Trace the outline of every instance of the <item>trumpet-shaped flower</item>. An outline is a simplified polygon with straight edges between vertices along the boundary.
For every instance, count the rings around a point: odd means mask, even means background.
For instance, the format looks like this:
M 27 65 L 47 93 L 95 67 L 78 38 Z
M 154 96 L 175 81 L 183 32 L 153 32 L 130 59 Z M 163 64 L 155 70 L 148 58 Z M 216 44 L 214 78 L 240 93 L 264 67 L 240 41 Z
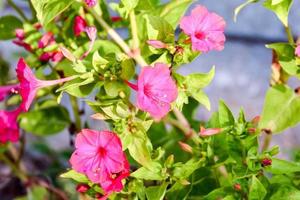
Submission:
M 42 37 L 38 42 L 38 46 L 39 48 L 43 48 L 52 43 L 53 42 L 55 42 L 53 33 L 49 32 L 47 32 L 47 33 L 42 36 Z
M 224 33 L 225 26 L 226 24 L 223 18 L 218 15 L 210 12 L 204 7 L 200 5 L 193 9 L 190 16 L 185 16 L 181 19 L 180 23 L 180 27 L 184 32 L 185 34 L 189 35 L 192 43 L 192 49 L 195 51 L 207 52 L 213 50 L 217 50 L 219 51 L 224 49 L 225 36 Z
M 12 84 L 14 85 L 10 85 L 0 86 L 0 101 L 4 100 L 6 96 L 10 94 L 10 93 L 14 93 L 18 91 L 19 87 L 19 84 Z
M 140 109 L 149 113 L 154 118 L 158 120 L 165 116 L 169 112 L 171 103 L 176 100 L 178 93 L 177 87 L 174 81 L 170 75 L 169 67 L 165 64 L 161 63 L 156 63 L 154 67 L 143 67 L 142 71 L 138 78 L 138 83 L 137 85 L 127 82 L 130 87 L 138 91 L 137 98 L 137 105 Z
M 86 129 L 83 129 L 77 136 L 75 140 L 75 145 L 76 149 L 72 155 L 70 159 L 71 164 L 73 169 L 78 172 L 86 175 L 92 182 L 100 184 L 106 194 L 110 194 L 111 192 L 118 191 L 122 190 L 123 186 L 121 181 L 126 178 L 129 174 L 129 165 L 126 157 L 122 149 L 122 145 L 120 140 L 115 133 L 108 131 L 98 131 Z
M 17 121 L 18 116 L 22 110 L 19 108 L 13 111 L 8 111 L 0 110 L 0 143 L 13 142 L 17 142 L 19 138 L 19 127 Z
M 295 50 L 295 55 L 299 57 L 300 57 L 300 44 L 298 45 L 297 46 Z
M 17 71 L 17 76 L 19 80 L 20 84 L 20 94 L 22 98 L 22 104 L 21 102 L 22 109 L 27 112 L 29 108 L 35 97 L 38 90 L 42 88 L 51 86 L 68 81 L 74 79 L 74 77 L 69 77 L 61 79 L 55 80 L 41 80 L 37 79 L 31 69 L 28 67 L 23 58 L 19 59 L 16 71 Z

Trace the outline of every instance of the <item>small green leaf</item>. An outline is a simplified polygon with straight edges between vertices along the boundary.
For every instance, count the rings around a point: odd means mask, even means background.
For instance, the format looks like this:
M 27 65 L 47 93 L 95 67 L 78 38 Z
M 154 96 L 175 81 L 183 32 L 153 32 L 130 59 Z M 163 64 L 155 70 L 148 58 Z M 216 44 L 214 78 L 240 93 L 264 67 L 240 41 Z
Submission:
M 147 167 L 142 167 L 132 173 L 131 172 L 131 176 L 137 178 L 137 179 L 152 180 L 156 180 L 160 181 L 165 179 L 165 178 L 162 174 L 162 167 L 159 163 L 153 162 L 146 168 Z
M 165 195 L 168 184 L 169 183 L 163 183 L 162 185 L 158 186 L 151 186 L 147 188 L 146 189 L 146 195 L 148 200 L 163 200 Z
M 265 7 L 270 10 L 274 12 L 282 23 L 283 23 L 285 27 L 288 27 L 288 17 L 290 8 L 293 2 L 293 0 L 281 0 L 277 1 L 271 0 L 266 0 L 264 3 L 264 7 Z
M 215 67 L 213 66 L 211 70 L 206 74 L 197 73 L 195 74 L 191 74 L 187 76 L 186 75 L 186 79 L 185 83 L 187 84 L 188 88 L 197 89 L 202 89 L 211 83 L 212 80 L 215 74 Z
M 300 111 L 300 98 L 292 89 L 287 86 L 283 85 L 278 85 L 270 88 L 266 95 L 264 106 L 259 125 L 259 129 L 265 129 L 269 130 L 273 133 L 277 133 L 281 132 L 287 128 L 295 126 L 300 120 L 299 109 Z
M 249 196 L 249 200 L 263 200 L 267 193 L 267 192 L 263 184 L 254 176 L 252 176 L 252 178 L 250 187 Z
M 298 163 L 288 161 L 275 158 L 272 158 L 272 164 L 270 166 L 265 168 L 265 170 L 274 174 L 288 174 L 298 172 L 300 172 L 300 164 Z
M 9 16 L 4 16 L 0 18 L 0 40 L 7 40 L 12 39 L 16 37 L 15 30 L 18 28 L 22 28 L 22 21 L 16 17 L 11 15 L 7 15 Z
M 70 123 L 70 120 L 69 115 L 67 109 L 61 106 L 52 106 L 50 107 L 44 108 L 27 112 L 28 113 L 22 113 L 20 116 L 20 127 L 26 131 L 27 132 L 29 132 L 33 134 L 42 136 L 54 134 L 64 130 Z
M 207 95 L 201 90 L 200 91 L 192 93 L 191 96 L 195 99 L 200 103 L 205 106 L 207 110 L 210 110 L 210 101 Z
M 235 122 L 234 117 L 232 113 L 224 102 L 225 101 L 220 101 L 219 104 L 219 122 L 221 127 L 224 127 L 234 125 Z
M 115 97 L 119 95 L 119 93 L 123 91 L 124 92 L 125 92 L 127 87 L 126 86 L 123 82 L 117 81 L 108 81 L 104 83 L 104 88 L 108 96 L 109 95 L 111 97 Z
M 121 0 L 121 1 L 127 10 L 129 11 L 135 8 L 138 4 L 139 0 Z
M 70 170 L 60 175 L 61 178 L 65 178 L 72 179 L 77 182 L 80 183 L 88 183 L 90 182 L 88 178 L 83 174 L 79 173 L 74 170 Z

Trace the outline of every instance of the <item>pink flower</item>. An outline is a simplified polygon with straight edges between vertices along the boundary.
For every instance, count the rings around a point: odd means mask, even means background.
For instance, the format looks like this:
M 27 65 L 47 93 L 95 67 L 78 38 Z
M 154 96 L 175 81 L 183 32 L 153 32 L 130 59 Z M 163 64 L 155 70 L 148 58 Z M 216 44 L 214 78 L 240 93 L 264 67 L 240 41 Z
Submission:
M 158 49 L 162 48 L 166 48 L 167 46 L 168 45 L 158 40 L 148 40 L 147 43 L 148 44 L 153 47 Z
M 77 37 L 83 32 L 84 32 L 87 25 L 86 21 L 80 16 L 76 16 L 74 22 L 73 27 L 73 31 L 76 37 Z
M 19 80 L 20 84 L 20 94 L 22 98 L 22 101 L 21 106 L 24 111 L 28 111 L 29 108 L 35 97 L 38 90 L 39 89 L 46 87 L 51 86 L 71 80 L 75 78 L 76 77 L 68 77 L 63 79 L 53 80 L 48 80 L 46 81 L 37 79 L 29 67 L 28 67 L 23 58 L 22 58 L 20 59 L 19 59 L 16 71 L 17 71 L 17 76 Z
M 23 40 L 25 37 L 25 33 L 23 29 L 17 29 L 15 30 L 16 36 L 19 40 Z
M 0 101 L 4 100 L 6 96 L 7 96 L 11 93 L 16 93 L 19 89 L 19 84 L 12 84 L 14 85 L 10 85 L 0 86 Z
M 219 51 L 224 49 L 225 36 L 224 33 L 225 26 L 226 24 L 223 18 L 218 15 L 214 13 L 211 13 L 204 7 L 200 5 L 193 9 L 191 15 L 183 17 L 180 22 L 180 27 L 184 32 L 186 34 L 190 36 L 192 44 L 192 49 L 195 51 L 207 52 L 211 50 L 217 50 Z
M 123 189 L 122 180 L 129 176 L 129 164 L 126 157 L 124 152 L 122 150 L 122 145 L 120 140 L 115 133 L 108 131 L 98 131 L 86 129 L 83 129 L 77 136 L 75 140 L 75 145 L 76 149 L 73 153 L 70 159 L 71 164 L 73 169 L 80 173 L 85 174 L 92 182 L 100 184 L 106 194 L 110 194 L 110 193 L 115 191 L 119 191 Z
M 85 0 L 85 3 L 90 7 L 92 7 L 96 5 L 97 4 L 97 0 Z
M 52 58 L 53 54 L 52 52 L 46 52 L 42 54 L 39 58 L 39 60 L 43 62 L 47 62 Z
M 82 60 L 83 59 L 89 54 L 93 47 L 97 37 L 97 31 L 96 27 L 92 26 L 88 27 L 86 27 L 85 30 L 90 40 L 90 42 L 88 50 L 82 55 L 80 59 Z
M 299 57 L 300 57 L 300 44 L 298 45 L 297 46 L 295 50 L 295 55 Z
M 47 33 L 43 35 L 41 39 L 39 40 L 38 45 L 39 48 L 43 48 L 47 46 L 49 44 L 55 41 L 54 38 L 54 37 L 53 33 L 49 32 L 47 32 Z
M 220 128 L 213 128 L 205 129 L 203 126 L 202 128 L 201 126 L 199 135 L 203 137 L 206 137 L 218 134 L 219 133 L 221 133 L 222 129 Z
M 158 120 L 165 116 L 169 112 L 171 103 L 176 100 L 178 93 L 176 85 L 174 81 L 171 77 L 169 68 L 166 64 L 160 63 L 156 63 L 154 67 L 149 66 L 147 67 L 143 67 L 141 73 L 138 78 L 138 86 L 128 82 L 127 83 L 131 88 L 138 91 L 137 98 L 137 105 L 140 109 L 149 113 L 154 118 Z
M 19 108 L 13 111 L 6 111 L 0 110 L 0 143 L 13 142 L 17 142 L 19 138 L 19 127 L 17 121 L 18 116 L 22 110 Z
M 51 52 L 53 53 L 51 59 L 53 62 L 60 62 L 64 57 L 64 56 L 61 51 L 53 51 L 55 52 Z

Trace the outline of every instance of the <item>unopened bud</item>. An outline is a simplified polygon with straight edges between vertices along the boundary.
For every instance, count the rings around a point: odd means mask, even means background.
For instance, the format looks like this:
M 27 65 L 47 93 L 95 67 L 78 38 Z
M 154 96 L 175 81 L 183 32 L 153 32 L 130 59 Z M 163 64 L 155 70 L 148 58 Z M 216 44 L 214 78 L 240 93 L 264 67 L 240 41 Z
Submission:
M 179 141 L 178 143 L 181 149 L 186 152 L 191 153 L 193 152 L 192 147 L 189 145 L 183 142 Z
M 239 183 L 235 183 L 237 184 L 234 184 L 234 190 L 239 191 L 241 190 L 241 185 Z
M 90 188 L 87 184 L 78 184 L 76 187 L 76 191 L 80 193 L 84 193 L 88 191 Z
M 261 164 L 263 167 L 270 166 L 272 164 L 272 160 L 269 158 L 265 158 L 261 160 Z
M 158 49 L 162 48 L 166 48 L 167 46 L 168 45 L 158 40 L 148 40 L 147 43 L 148 44 L 153 47 Z
M 205 137 L 215 135 L 221 132 L 223 130 L 220 128 L 213 128 L 205 129 L 204 127 L 200 127 L 200 131 L 199 135 L 202 137 Z

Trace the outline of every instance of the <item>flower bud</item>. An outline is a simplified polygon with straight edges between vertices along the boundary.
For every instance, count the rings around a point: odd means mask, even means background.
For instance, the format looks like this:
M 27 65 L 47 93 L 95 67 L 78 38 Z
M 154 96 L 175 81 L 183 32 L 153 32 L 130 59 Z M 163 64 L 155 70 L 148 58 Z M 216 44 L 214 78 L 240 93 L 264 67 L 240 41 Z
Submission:
M 76 191 L 80 193 L 84 193 L 88 191 L 90 188 L 87 184 L 78 184 L 76 187 Z
M 223 130 L 220 128 L 212 128 L 206 129 L 203 127 L 200 128 L 200 133 L 198 134 L 202 137 L 205 137 L 215 135 L 221 132 Z
M 148 44 L 153 47 L 158 49 L 162 48 L 166 48 L 167 46 L 168 45 L 158 40 L 147 40 L 147 44 Z
M 235 183 L 237 184 L 234 184 L 233 188 L 234 186 L 234 190 L 238 191 L 242 191 L 240 190 L 242 189 L 240 184 L 239 183 Z
M 86 21 L 80 16 L 76 16 L 74 20 L 73 29 L 74 34 L 77 38 L 82 32 L 84 32 L 85 29 L 87 25 Z
M 25 37 L 25 33 L 23 29 L 16 29 L 15 32 L 16 36 L 19 40 L 23 40 Z
M 192 147 L 186 143 L 179 141 L 178 143 L 181 149 L 186 152 L 191 153 L 193 152 Z
M 261 164 L 263 167 L 270 166 L 272 163 L 272 159 L 268 158 L 265 158 L 261 160 Z
M 97 0 L 85 0 L 85 3 L 88 5 L 86 6 L 93 7 L 97 4 Z

